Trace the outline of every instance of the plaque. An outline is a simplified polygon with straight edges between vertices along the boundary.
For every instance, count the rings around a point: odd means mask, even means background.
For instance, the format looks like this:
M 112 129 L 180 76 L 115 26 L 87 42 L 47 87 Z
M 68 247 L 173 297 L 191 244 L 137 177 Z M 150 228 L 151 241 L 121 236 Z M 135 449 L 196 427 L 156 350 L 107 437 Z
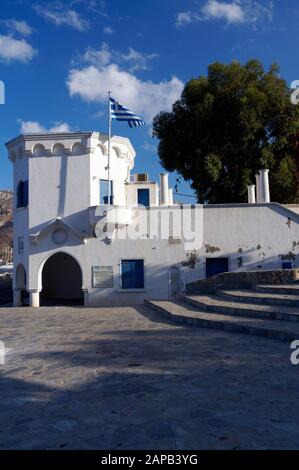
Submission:
M 92 273 L 93 287 L 96 288 L 112 288 L 114 287 L 113 276 L 113 266 L 93 266 L 92 269 Z

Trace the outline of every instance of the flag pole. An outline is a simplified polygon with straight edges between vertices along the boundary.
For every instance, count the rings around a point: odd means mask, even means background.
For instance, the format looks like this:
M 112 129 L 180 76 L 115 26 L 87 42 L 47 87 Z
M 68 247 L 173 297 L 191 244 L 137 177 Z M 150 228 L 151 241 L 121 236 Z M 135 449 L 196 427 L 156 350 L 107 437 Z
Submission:
M 110 99 L 111 93 L 109 90 L 108 95 L 108 169 L 108 205 L 110 205 L 111 193 L 110 195 L 111 191 L 110 185 L 111 187 L 110 180 L 110 151 L 111 131 L 111 106 Z

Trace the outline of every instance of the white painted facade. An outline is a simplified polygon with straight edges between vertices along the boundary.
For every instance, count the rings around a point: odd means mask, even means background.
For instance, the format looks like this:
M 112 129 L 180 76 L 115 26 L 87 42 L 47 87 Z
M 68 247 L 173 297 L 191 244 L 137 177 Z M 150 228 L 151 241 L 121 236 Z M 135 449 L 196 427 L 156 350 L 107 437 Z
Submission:
M 100 203 L 100 180 L 107 180 L 107 136 L 98 132 L 75 132 L 23 135 L 7 143 L 9 157 L 14 167 L 14 189 L 16 206 L 20 181 L 28 181 L 28 205 L 14 209 L 14 304 L 20 305 L 22 291 L 29 291 L 31 306 L 39 306 L 45 292 L 49 295 L 54 292 L 58 300 L 72 297 L 72 281 L 77 265 L 81 273 L 80 289 L 83 293 L 85 306 L 126 305 L 139 303 L 146 299 L 166 299 L 182 288 L 185 282 L 204 278 L 210 259 L 226 258 L 229 271 L 244 270 L 282 268 L 283 262 L 299 268 L 299 214 L 289 208 L 271 202 L 227 205 L 187 206 L 173 205 L 166 175 L 161 177 L 162 192 L 156 182 L 146 181 L 132 181 L 131 173 L 134 166 L 135 152 L 129 140 L 116 136 L 112 137 L 110 175 L 113 182 L 113 207 Z M 143 260 L 144 286 L 136 288 L 123 288 L 123 263 L 128 260 Z M 188 212 L 198 212 L 195 242 L 188 244 L 188 235 L 184 230 L 191 222 L 191 215 L 180 224 L 170 222 Z M 149 189 L 149 208 L 137 208 L 138 189 Z M 159 232 L 163 224 L 171 229 L 167 237 L 162 236 Z M 140 221 L 137 232 L 135 225 L 137 214 Z M 53 264 L 54 259 L 60 259 L 62 264 Z M 151 218 L 151 232 L 146 224 Z M 57 276 L 58 287 L 52 286 Z M 67 254 L 75 261 L 73 266 Z M 78 289 L 74 286 L 74 297 Z M 267 199 L 270 190 L 266 188 Z M 65 254 L 54 257 L 58 253 Z

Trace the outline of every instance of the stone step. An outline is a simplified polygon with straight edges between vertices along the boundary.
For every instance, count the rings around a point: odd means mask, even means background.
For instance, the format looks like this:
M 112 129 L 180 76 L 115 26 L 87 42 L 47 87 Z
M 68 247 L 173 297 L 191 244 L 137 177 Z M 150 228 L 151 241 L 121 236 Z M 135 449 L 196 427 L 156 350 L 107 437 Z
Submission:
M 226 300 L 216 296 L 217 295 L 195 295 L 193 296 L 181 296 L 180 298 L 194 307 L 212 313 L 216 313 L 233 315 L 254 318 L 270 319 L 299 322 L 299 309 L 292 307 L 267 305 L 263 305 L 256 303 L 246 303 Z
M 245 303 L 250 303 L 267 305 L 282 306 L 293 307 L 299 309 L 299 295 L 287 294 L 274 293 L 262 292 L 256 292 L 252 290 L 238 289 L 220 289 L 216 291 L 216 295 L 229 300 L 234 301 Z
M 299 297 L 299 285 L 294 283 L 292 284 L 282 284 L 274 285 L 260 284 L 254 285 L 252 286 L 253 290 L 258 291 L 256 292 L 268 293 L 288 295 L 298 295 Z
M 169 320 L 175 323 L 191 325 L 197 327 L 208 328 L 227 331 L 241 334 L 245 334 L 290 342 L 299 338 L 299 324 L 291 322 L 283 322 L 276 320 L 268 320 L 253 318 L 224 315 L 215 313 L 211 315 L 209 312 L 194 309 L 187 303 L 182 300 L 178 301 L 167 301 L 155 300 L 147 301 L 146 299 L 145 304 L 159 313 Z

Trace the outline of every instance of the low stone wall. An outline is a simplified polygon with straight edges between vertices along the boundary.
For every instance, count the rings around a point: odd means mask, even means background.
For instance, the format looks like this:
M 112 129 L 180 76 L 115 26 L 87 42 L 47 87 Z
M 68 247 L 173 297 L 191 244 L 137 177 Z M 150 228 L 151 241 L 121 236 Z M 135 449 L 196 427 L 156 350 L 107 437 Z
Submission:
M 255 284 L 285 284 L 292 283 L 299 280 L 299 269 L 288 269 L 284 270 L 261 270 L 257 271 L 235 272 L 223 273 L 191 283 L 186 284 L 186 295 L 192 295 L 204 293 L 214 293 L 217 288 L 248 289 Z

